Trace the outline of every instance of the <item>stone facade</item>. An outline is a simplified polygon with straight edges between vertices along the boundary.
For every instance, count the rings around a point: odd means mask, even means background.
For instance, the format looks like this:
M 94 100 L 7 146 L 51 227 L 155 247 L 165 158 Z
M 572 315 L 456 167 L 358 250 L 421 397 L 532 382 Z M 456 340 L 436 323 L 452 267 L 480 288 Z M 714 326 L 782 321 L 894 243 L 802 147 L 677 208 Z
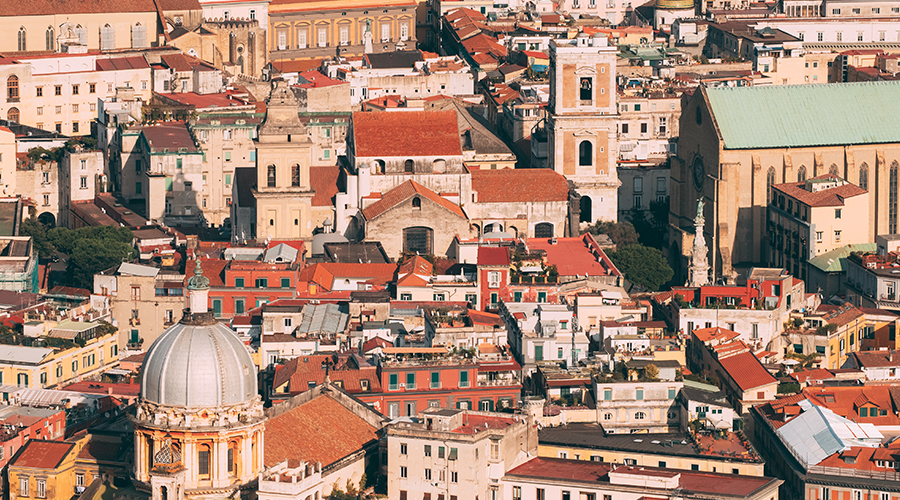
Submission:
M 683 385 L 682 381 L 659 381 L 655 382 L 639 381 L 623 381 L 601 380 L 596 383 L 595 392 L 597 396 L 597 420 L 606 432 L 624 433 L 645 432 L 677 432 L 680 426 L 680 406 L 676 399 L 679 392 Z
M 616 47 L 609 45 L 605 37 L 581 35 L 573 40 L 553 40 L 550 49 L 550 86 L 549 115 L 546 122 L 547 143 L 550 148 L 550 167 L 573 182 L 577 191 L 585 201 L 580 202 L 582 211 L 592 213 L 581 218 L 591 220 L 617 220 L 617 191 L 619 184 L 616 170 L 617 148 L 617 122 Z
M 106 192 L 107 186 L 107 176 L 102 151 L 68 151 L 64 154 L 59 171 L 59 216 L 57 220 L 57 226 L 75 228 L 74 220 L 70 215 L 72 203 L 93 200 L 98 193 Z
M 199 28 L 182 35 L 172 41 L 172 44 L 187 54 L 209 62 L 217 69 L 226 71 L 233 75 L 259 76 L 267 63 L 266 36 L 266 28 L 258 20 L 213 18 L 204 20 Z
M 269 98 L 266 119 L 259 131 L 257 142 L 257 171 L 256 186 L 253 192 L 256 203 L 256 234 L 258 238 L 289 239 L 307 239 L 312 237 L 312 227 L 311 201 L 314 194 L 311 187 L 309 173 L 311 144 L 306 128 L 297 115 L 298 101 L 284 81 L 278 81 Z

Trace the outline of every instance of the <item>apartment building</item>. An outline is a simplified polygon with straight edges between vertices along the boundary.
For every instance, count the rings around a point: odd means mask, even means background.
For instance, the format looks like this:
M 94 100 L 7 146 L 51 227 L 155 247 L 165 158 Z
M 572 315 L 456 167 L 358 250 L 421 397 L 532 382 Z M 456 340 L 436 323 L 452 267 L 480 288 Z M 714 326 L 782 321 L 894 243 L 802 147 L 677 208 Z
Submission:
M 747 476 L 732 474 L 691 471 L 653 467 L 622 466 L 607 463 L 539 457 L 534 458 L 511 470 L 502 478 L 500 486 L 501 498 L 514 500 L 561 499 L 664 498 L 676 497 L 687 500 L 701 500 L 711 498 L 734 500 L 740 499 L 769 500 L 778 499 L 778 488 L 783 481 L 775 478 Z
M 97 194 L 106 192 L 108 188 L 108 173 L 104 159 L 103 152 L 99 150 L 87 150 L 81 147 L 65 151 L 59 170 L 59 215 L 57 219 L 57 226 L 75 229 L 75 220 L 72 210 L 73 205 L 82 202 L 88 202 L 94 200 Z
M 643 92 L 635 93 L 629 92 L 620 94 L 618 101 L 619 122 L 617 134 L 619 146 L 619 160 L 634 160 L 645 161 L 652 158 L 662 161 L 676 152 L 676 144 L 671 140 L 679 136 L 679 122 L 681 114 L 681 95 L 658 92 Z
M 88 323 L 72 322 L 68 330 L 75 331 L 75 335 L 66 335 L 64 331 L 54 335 L 53 330 L 48 336 L 70 340 L 70 347 L 51 348 L 47 347 L 31 347 L 15 345 L 4 345 L 0 351 L 0 382 L 24 388 L 56 388 L 97 375 L 110 368 L 114 368 L 118 363 L 118 335 L 114 333 L 101 333 L 101 323 Z M 75 343 L 73 339 L 77 339 L 81 343 Z M 77 331 L 70 329 L 78 327 Z
M 617 372 L 605 374 L 595 379 L 594 394 L 596 395 L 597 419 L 607 433 L 662 432 L 671 432 L 679 430 L 681 421 L 680 406 L 676 399 L 683 385 L 680 375 L 680 363 L 673 361 L 647 361 L 634 359 L 625 363 L 619 363 L 616 368 Z M 646 368 L 651 365 L 656 367 L 657 376 L 653 376 Z
M 268 5 L 269 60 L 277 67 L 279 61 L 298 60 L 329 57 L 336 54 L 345 57 L 362 55 L 371 52 L 391 52 L 403 47 L 414 48 L 416 43 L 416 13 L 417 3 L 413 0 L 367 0 L 350 5 L 334 0 L 322 0 L 314 3 L 283 0 Z
M 529 374 L 536 370 L 537 362 L 548 360 L 561 360 L 569 366 L 576 366 L 579 361 L 588 357 L 589 351 L 589 338 L 584 332 L 575 330 L 573 313 L 567 305 L 543 303 L 511 302 L 501 302 L 500 315 L 506 323 L 511 351 L 521 365 L 525 374 Z
M 868 185 L 867 177 L 859 179 L 866 184 L 861 187 L 850 183 L 833 173 L 795 183 L 773 184 L 767 211 L 768 259 L 770 267 L 783 267 L 804 280 L 809 272 L 809 259 L 849 244 L 861 244 L 874 240 L 873 227 L 857 223 L 861 220 L 868 220 L 872 209 L 867 189 Z M 775 170 L 771 169 L 770 178 L 774 180 Z
M 6 82 L 4 99 L 0 99 L 0 116 L 14 122 L 69 135 L 87 135 L 91 133 L 90 122 L 96 118 L 98 102 L 117 98 L 129 100 L 136 97 L 148 103 L 152 94 L 151 67 L 141 53 L 118 55 L 114 57 L 93 53 L 89 54 L 57 54 L 3 59 L 0 63 L 0 81 Z
M 497 483 L 504 473 L 519 463 L 523 458 L 536 456 L 538 444 L 537 432 L 530 419 L 522 415 L 439 408 L 430 408 L 418 414 L 418 422 L 398 422 L 387 427 L 387 452 L 389 457 L 387 469 L 388 494 L 390 498 L 405 499 L 424 498 L 472 499 L 509 498 L 500 495 Z
M 165 267 L 131 263 L 123 263 L 115 268 L 104 271 L 94 276 L 94 293 L 108 297 L 110 301 L 112 318 L 120 327 L 116 346 L 123 351 L 142 351 L 147 349 L 164 330 L 180 319 L 186 304 L 186 299 L 183 292 L 185 275 L 170 267 Z
M 605 428 L 596 423 L 569 423 L 564 426 L 543 428 L 539 430 L 538 456 L 543 457 L 610 463 L 642 467 L 661 467 L 691 471 L 728 473 L 759 477 L 764 476 L 765 463 L 748 442 L 735 433 L 728 433 L 722 437 L 712 435 L 701 437 L 699 442 L 694 442 L 688 435 L 681 433 L 618 434 L 606 432 Z M 739 454 L 730 450 L 743 449 Z

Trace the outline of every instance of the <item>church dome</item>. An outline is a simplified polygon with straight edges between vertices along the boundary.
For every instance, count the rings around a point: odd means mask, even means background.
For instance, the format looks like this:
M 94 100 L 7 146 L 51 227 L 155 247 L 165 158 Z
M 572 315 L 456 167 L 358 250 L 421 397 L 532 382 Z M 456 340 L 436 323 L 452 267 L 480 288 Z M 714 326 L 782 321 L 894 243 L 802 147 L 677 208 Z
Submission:
M 212 313 L 206 311 L 206 302 L 208 297 L 209 279 L 204 276 L 198 259 L 194 275 L 187 280 L 192 310 L 186 311 L 183 319 L 163 332 L 149 348 L 143 362 L 141 374 L 141 400 L 160 405 L 184 408 L 212 408 L 236 405 L 256 400 L 257 394 L 257 382 L 255 366 L 248 350 L 232 330 L 216 321 Z
M 161 405 L 188 408 L 210 408 L 235 405 L 253 400 L 257 395 L 256 369 L 247 348 L 229 328 L 215 321 L 210 324 L 195 325 L 193 321 L 183 321 L 166 330 L 150 347 L 144 360 L 141 375 L 141 396 L 143 400 Z

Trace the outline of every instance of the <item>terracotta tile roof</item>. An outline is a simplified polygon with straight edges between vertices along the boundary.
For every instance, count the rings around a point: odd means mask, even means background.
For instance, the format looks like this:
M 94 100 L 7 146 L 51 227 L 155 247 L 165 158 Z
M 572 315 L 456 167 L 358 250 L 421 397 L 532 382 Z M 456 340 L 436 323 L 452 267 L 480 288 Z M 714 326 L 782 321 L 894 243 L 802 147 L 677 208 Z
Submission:
M 270 63 L 279 73 L 300 73 L 320 68 L 322 65 L 322 59 L 311 59 L 309 60 L 277 60 Z
M 472 190 L 477 192 L 477 203 L 540 202 L 568 201 L 569 188 L 565 177 L 550 169 L 499 169 L 497 170 L 471 170 L 471 176 Z
M 75 447 L 75 443 L 59 441 L 30 440 L 24 448 L 10 465 L 16 467 L 25 467 L 47 469 L 54 469 L 62 462 L 71 450 Z
M 530 238 L 526 240 L 528 248 L 532 250 L 543 250 L 546 254 L 547 265 L 556 265 L 560 276 L 573 276 L 577 275 L 590 276 L 621 276 L 620 272 L 588 232 L 580 237 L 569 237 L 557 238 L 555 244 L 551 243 L 549 239 L 543 238 Z
M 172 153 L 178 152 L 180 148 L 184 148 L 188 152 L 196 152 L 197 149 L 193 139 L 185 124 L 180 122 L 170 122 L 153 125 L 146 125 L 135 129 L 142 132 L 149 144 L 151 152 L 163 152 L 166 150 Z
M 296 86 L 303 88 L 318 88 L 344 84 L 350 84 L 344 81 L 333 79 L 324 74 L 318 70 L 311 70 L 299 74 L 300 77 L 307 81 Z
M 297 281 L 308 283 L 314 283 L 330 291 L 336 278 L 364 278 L 382 280 L 393 280 L 398 265 L 389 263 L 385 264 L 375 263 L 318 263 L 305 267 L 301 272 Z
M 392 343 L 380 337 L 377 336 L 363 343 L 363 353 L 367 353 L 372 350 L 379 347 L 382 348 L 389 347 L 393 347 Z M 380 382 L 378 385 L 380 386 Z
M 64 1 L 54 0 L 30 0 L 26 2 L 3 2 L 0 6 L 0 16 L 32 16 L 55 15 L 94 14 L 106 14 L 144 12 L 158 12 L 153 0 L 131 0 L 127 1 L 107 0 L 68 0 Z
M 887 385 L 870 385 L 868 386 L 834 386 L 824 387 L 818 386 L 805 388 L 802 393 L 807 395 L 811 401 L 833 411 L 837 414 L 858 423 L 871 423 L 877 426 L 895 426 L 900 424 L 900 418 L 897 414 L 898 408 L 891 393 L 892 387 Z M 886 415 L 859 417 L 859 406 L 867 402 L 873 404 L 882 410 L 886 410 Z
M 719 360 L 723 368 L 740 388 L 742 391 L 746 391 L 777 382 L 775 378 L 765 369 L 757 358 L 751 352 L 745 352 Z
M 862 311 L 848 303 L 846 303 L 835 310 L 830 312 L 823 317 L 826 323 L 833 324 L 840 326 L 844 325 L 863 315 Z
M 327 207 L 334 206 L 333 198 L 339 190 L 337 184 L 340 174 L 340 167 L 336 166 L 321 166 L 317 167 L 310 167 L 310 179 L 311 187 L 315 193 L 311 202 L 312 206 L 322 206 Z
M 405 276 L 405 275 L 414 274 L 429 276 L 433 273 L 434 266 L 427 260 L 420 256 L 416 255 L 409 258 L 402 263 L 401 264 L 398 269 L 398 275 Z
M 224 276 L 224 271 L 230 262 L 222 259 L 201 259 L 201 266 L 203 270 L 203 275 L 209 279 L 211 287 L 225 287 Z M 194 275 L 194 270 L 196 266 L 196 261 L 190 261 L 186 264 L 185 279 L 185 285 L 188 279 Z
M 465 214 L 457 204 L 453 203 L 414 181 L 409 180 L 385 193 L 380 200 L 363 209 L 363 214 L 366 220 L 371 220 L 384 214 L 394 207 L 417 194 L 444 208 L 462 218 L 466 218 Z M 372 113 L 375 114 L 394 114 L 392 113 Z
M 704 343 L 713 340 L 729 341 L 740 336 L 739 333 L 719 327 L 715 327 L 713 328 L 694 329 L 693 332 L 697 339 Z
M 467 8 L 458 8 L 448 12 L 444 17 L 449 21 L 454 21 L 458 19 L 464 18 L 468 18 L 472 20 L 479 20 L 483 21 L 486 20 L 485 15 L 473 9 Z
M 504 247 L 487 247 L 483 246 L 478 248 L 477 259 L 477 265 L 482 266 L 509 266 L 511 262 L 508 249 Z
M 267 467 L 276 465 L 284 460 L 288 460 L 289 466 L 296 467 L 300 461 L 319 462 L 325 467 L 363 448 L 368 444 L 378 439 L 377 429 L 340 403 L 328 396 L 320 395 L 312 400 L 266 421 L 265 438 L 264 462 Z
M 489 54 L 499 58 L 506 57 L 507 53 L 507 48 L 498 43 L 497 39 L 484 34 L 479 34 L 462 41 L 462 44 L 469 54 Z
M 463 420 L 463 425 L 454 429 L 450 432 L 461 434 L 475 434 L 478 429 L 504 429 L 517 423 L 517 420 L 513 418 L 488 416 L 472 414 L 465 414 Z
M 844 199 L 864 194 L 868 191 L 850 183 L 829 189 L 821 190 L 817 192 L 811 192 L 804 189 L 806 182 L 792 183 L 778 184 L 773 186 L 774 189 L 782 192 L 786 195 L 790 196 L 809 206 L 814 207 L 844 206 Z
M 131 56 L 129 57 L 120 57 L 105 59 L 97 59 L 95 64 L 98 71 L 107 71 L 149 68 L 149 65 L 143 57 L 139 56 Z
M 498 314 L 494 314 L 492 313 L 479 311 L 471 308 L 467 313 L 473 324 L 482 325 L 494 325 L 504 327 L 505 324 Z
M 372 112 L 353 112 L 352 124 L 355 153 L 357 157 L 392 157 L 415 158 L 426 156 L 462 156 L 458 126 L 457 113 L 451 109 L 441 111 L 413 111 L 398 113 Z
M 896 350 L 892 351 L 863 351 L 851 353 L 856 357 L 857 365 L 863 368 L 890 367 L 896 367 L 900 366 L 900 351 Z
M 795 372 L 790 375 L 790 376 L 802 384 L 811 380 L 826 380 L 834 378 L 834 374 L 829 371 L 828 369 L 818 368 L 817 369 Z

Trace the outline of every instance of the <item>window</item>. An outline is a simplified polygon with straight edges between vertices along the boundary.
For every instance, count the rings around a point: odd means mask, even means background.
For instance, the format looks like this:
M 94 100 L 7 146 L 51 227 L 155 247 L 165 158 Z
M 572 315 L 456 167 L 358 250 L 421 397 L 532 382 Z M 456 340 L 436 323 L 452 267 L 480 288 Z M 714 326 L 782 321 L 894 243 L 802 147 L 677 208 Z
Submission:
M 816 242 L 821 243 L 823 240 L 823 236 L 824 232 L 822 231 L 817 231 L 816 234 Z
M 411 390 L 416 388 L 416 386 L 415 373 L 411 372 L 406 374 L 406 388 Z
M 673 400 L 675 399 L 677 393 L 677 389 L 673 388 L 669 388 L 668 391 L 668 399 Z
M 10 101 L 18 101 L 19 97 L 19 78 L 15 75 L 10 75 L 7 80 L 7 99 Z
M 77 474 L 76 475 L 76 486 L 84 486 L 85 484 L 85 476 L 83 473 L 79 473 Z
M 859 187 L 865 190 L 868 190 L 868 167 L 866 163 L 864 163 L 860 166 L 859 175 Z
M 612 399 L 612 390 L 611 388 L 607 388 L 605 389 L 604 390 L 604 401 L 611 401 Z
M 403 455 L 407 455 L 408 449 L 407 444 L 405 443 L 401 443 L 400 446 L 400 454 Z
M 835 230 L 834 233 L 834 240 L 836 243 L 841 241 L 841 235 L 842 231 L 840 230 Z
M 276 187 L 276 169 L 275 165 L 267 165 L 267 187 Z
M 26 31 L 24 27 L 20 27 L 18 33 L 17 39 L 18 45 L 18 51 L 26 51 Z
M 400 39 L 404 41 L 408 40 L 409 36 L 409 27 L 408 23 L 401 23 L 400 28 Z
M 400 296 L 400 300 L 403 301 L 411 301 L 412 299 L 412 294 L 410 293 L 401 293 Z
M 267 278 L 256 278 L 255 281 L 255 287 L 258 288 L 267 288 L 268 286 L 267 282 Z
M 453 483 L 458 483 L 458 472 L 456 471 L 451 471 L 450 474 L 450 482 Z
M 281 278 L 280 281 L 281 288 L 290 288 L 291 286 L 290 278 Z
M 818 32 L 817 35 L 817 41 L 821 42 L 824 40 L 824 36 L 823 32 Z
M 512 493 L 512 499 L 515 500 L 522 500 L 522 491 L 520 486 L 513 486 Z
M 627 123 L 622 123 L 621 126 L 621 130 L 622 134 L 628 134 L 629 130 L 629 124 Z
M 469 372 L 466 370 L 461 370 L 459 373 L 459 387 L 461 388 L 465 388 L 469 387 Z
M 646 414 L 643 412 L 636 412 L 635 415 L 635 420 L 642 420 L 646 419 Z
M 291 187 L 300 187 L 301 183 L 300 178 L 300 166 L 297 164 L 293 164 L 291 167 Z
M 430 481 L 432 478 L 432 473 L 431 469 L 425 469 L 424 472 L 425 479 Z
M 644 399 L 644 390 L 641 388 L 637 388 L 635 394 L 635 399 L 640 401 Z
M 439 446 L 438 449 L 438 458 L 442 459 L 445 458 L 445 447 L 441 446 Z
M 29 479 L 28 477 L 23 478 L 19 477 L 19 496 L 27 497 L 30 496 Z
M 440 378 L 440 372 L 431 372 L 430 377 L 430 388 L 433 389 L 438 389 L 441 387 Z
M 207 445 L 200 445 L 198 453 L 198 472 L 201 478 L 209 478 L 210 474 L 210 447 Z
M 580 143 L 579 148 L 579 165 L 584 166 L 589 166 L 593 164 L 593 144 L 589 141 L 585 140 Z
M 387 23 L 382 23 L 381 26 L 381 39 L 384 43 L 385 42 L 390 40 L 390 25 Z
M 319 28 L 317 32 L 317 42 L 319 47 L 327 47 L 327 28 Z
M 536 488 L 535 500 L 546 500 L 546 493 L 544 488 Z

